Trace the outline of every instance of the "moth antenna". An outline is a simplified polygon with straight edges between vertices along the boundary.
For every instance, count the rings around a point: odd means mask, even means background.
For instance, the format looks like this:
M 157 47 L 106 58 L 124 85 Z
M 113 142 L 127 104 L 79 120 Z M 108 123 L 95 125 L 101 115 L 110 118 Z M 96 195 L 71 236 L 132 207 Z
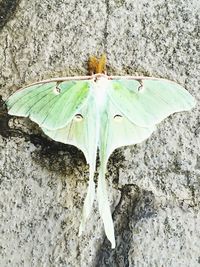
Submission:
M 104 52 L 100 58 L 97 66 L 96 73 L 105 73 L 106 71 L 106 56 Z
M 98 59 L 94 56 L 90 56 L 88 62 L 88 71 L 90 75 L 91 75 L 95 74 L 97 69 L 98 63 Z
M 95 74 L 102 73 L 106 73 L 106 56 L 105 54 L 101 54 L 103 55 L 98 59 L 94 56 L 90 56 L 88 62 L 88 70 L 90 75 Z

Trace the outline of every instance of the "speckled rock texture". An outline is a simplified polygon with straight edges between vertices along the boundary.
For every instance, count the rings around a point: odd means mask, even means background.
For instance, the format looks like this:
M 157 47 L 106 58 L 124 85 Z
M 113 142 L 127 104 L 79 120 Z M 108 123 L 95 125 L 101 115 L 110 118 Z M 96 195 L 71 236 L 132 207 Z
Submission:
M 138 1 L 128 0 L 84 0 L 44 0 L 0 0 L 0 165 L 0 267 L 96 267 L 100 266 L 127 267 L 200 267 L 200 92 L 200 0 L 142 0 Z M 171 79 L 185 86 L 197 99 L 197 105 L 192 111 L 174 114 L 161 123 L 155 133 L 146 141 L 140 144 L 116 150 L 109 160 L 108 175 L 109 193 L 116 233 L 116 249 L 112 250 L 104 232 L 96 202 L 84 234 L 79 239 L 78 231 L 82 207 L 87 188 L 88 170 L 83 154 L 78 149 L 52 141 L 43 134 L 37 125 L 26 119 L 8 116 L 3 104 L 6 98 L 19 88 L 32 82 L 52 77 L 87 74 L 87 57 L 92 54 L 100 55 L 104 51 L 108 56 L 108 74 L 142 74 Z

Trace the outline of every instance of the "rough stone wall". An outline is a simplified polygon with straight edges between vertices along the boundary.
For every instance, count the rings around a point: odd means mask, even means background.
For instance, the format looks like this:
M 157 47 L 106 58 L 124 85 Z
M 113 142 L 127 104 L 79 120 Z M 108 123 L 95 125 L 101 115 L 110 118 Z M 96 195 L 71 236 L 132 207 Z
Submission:
M 142 0 L 138 1 L 128 0 L 83 1 L 67 0 L 42 1 L 38 0 L 0 0 L 0 94 L 2 99 L 0 103 L 0 267 L 70 267 L 85 266 L 188 267 L 200 267 L 200 116 L 199 95 L 200 83 L 200 0 Z M 117 246 L 115 250 L 111 250 L 110 245 L 105 236 L 96 203 L 85 234 L 79 239 L 78 230 L 83 202 L 86 193 L 88 170 L 83 154 L 74 147 L 60 144 L 48 139 L 35 124 L 28 120 L 8 116 L 3 106 L 4 100 L 17 89 L 32 82 L 51 77 L 87 74 L 86 65 L 89 54 L 100 55 L 105 50 L 108 61 L 108 72 L 114 74 L 143 74 L 175 80 L 187 88 L 197 98 L 197 107 L 190 112 L 174 114 L 161 123 L 155 133 L 146 141 L 140 144 L 116 150 L 109 160 L 108 174 L 109 192 L 115 226 Z

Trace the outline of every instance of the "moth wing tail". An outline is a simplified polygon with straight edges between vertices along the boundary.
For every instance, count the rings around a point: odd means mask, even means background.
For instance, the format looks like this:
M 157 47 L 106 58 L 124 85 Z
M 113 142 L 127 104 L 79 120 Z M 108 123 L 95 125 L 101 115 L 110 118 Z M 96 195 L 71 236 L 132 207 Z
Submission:
M 90 165 L 89 183 L 88 186 L 87 194 L 84 202 L 82 214 L 82 217 L 79 229 L 79 236 L 81 235 L 85 228 L 86 224 L 86 222 L 91 212 L 95 196 L 95 184 L 93 179 L 94 175 L 94 167 L 93 169 Z
M 111 243 L 113 249 L 114 247 L 115 249 L 115 243 L 114 226 L 111 213 L 108 197 L 107 184 L 105 179 L 105 175 L 106 169 L 104 166 L 104 164 L 101 164 L 100 169 L 99 177 L 98 179 L 97 196 L 99 208 L 100 215 L 103 221 L 105 232 L 107 237 Z

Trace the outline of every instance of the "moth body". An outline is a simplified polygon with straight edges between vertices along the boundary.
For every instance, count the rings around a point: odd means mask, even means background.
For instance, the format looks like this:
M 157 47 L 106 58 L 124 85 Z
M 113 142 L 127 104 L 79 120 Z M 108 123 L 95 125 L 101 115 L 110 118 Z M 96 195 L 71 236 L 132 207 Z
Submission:
M 103 221 L 106 235 L 114 248 L 115 246 L 114 227 L 109 202 L 107 186 L 105 177 L 108 158 L 115 149 L 119 147 L 140 143 L 149 137 L 155 130 L 157 124 L 174 112 L 189 110 L 195 106 L 195 99 L 181 86 L 173 82 L 161 79 L 151 77 L 117 76 L 109 76 L 105 75 L 105 59 L 103 56 L 99 63 L 94 57 L 90 61 L 90 69 L 93 75 L 81 77 L 66 77 L 47 80 L 33 84 L 13 94 L 6 102 L 9 114 L 14 115 L 28 117 L 39 125 L 46 135 L 57 141 L 75 146 L 82 150 L 90 166 L 88 190 L 84 203 L 82 219 L 79 231 L 79 235 L 82 232 L 90 215 L 95 197 L 95 184 L 93 179 L 96 168 L 96 161 L 97 147 L 99 150 L 99 156 L 100 162 L 98 183 L 97 186 L 97 198 L 100 214 Z
M 92 89 L 93 91 L 95 101 L 98 111 L 100 111 L 105 107 L 107 96 L 107 91 L 109 86 L 109 82 L 110 82 L 107 77 L 103 76 L 105 77 L 99 77 L 95 82 L 94 80 L 94 85 Z

